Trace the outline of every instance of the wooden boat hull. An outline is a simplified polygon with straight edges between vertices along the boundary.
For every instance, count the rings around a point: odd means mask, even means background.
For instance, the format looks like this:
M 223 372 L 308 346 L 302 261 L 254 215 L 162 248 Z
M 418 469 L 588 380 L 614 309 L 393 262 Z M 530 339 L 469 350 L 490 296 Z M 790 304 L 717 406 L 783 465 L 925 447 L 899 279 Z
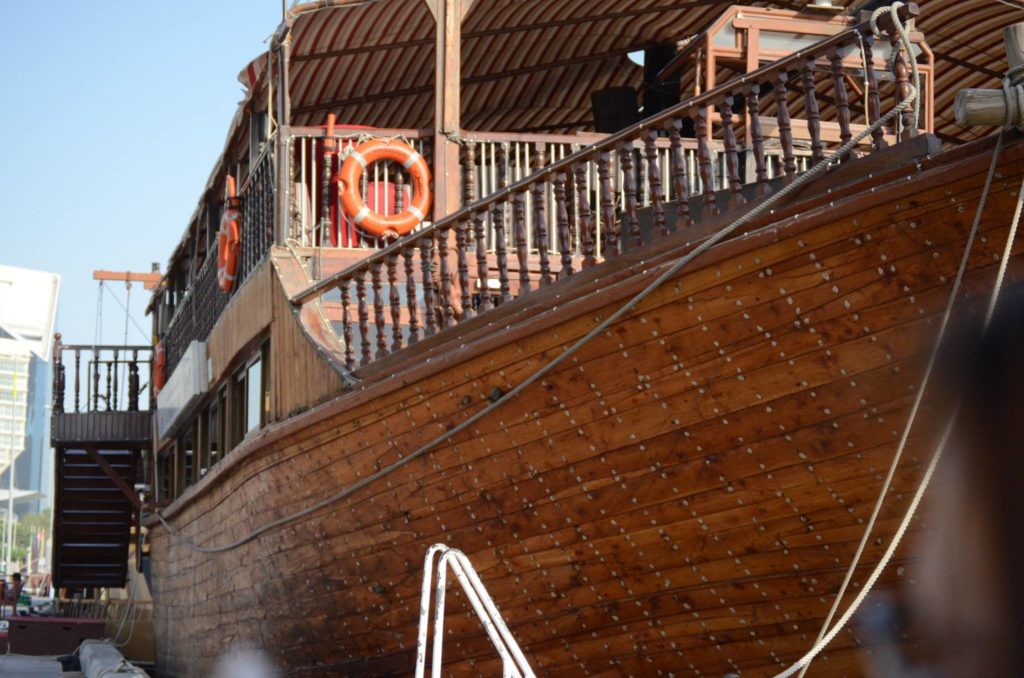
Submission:
M 261 647 L 291 675 L 408 675 L 413 670 L 423 557 L 430 544 L 443 542 L 468 554 L 538 675 L 772 675 L 809 650 L 849 564 L 892 457 L 954 278 L 983 184 L 993 144 L 986 142 L 917 163 L 901 181 L 869 181 L 793 208 L 773 222 L 715 247 L 546 378 L 463 433 L 350 497 L 222 555 L 197 554 L 157 524 L 150 531 L 159 666 L 163 675 L 205 676 L 219 655 L 235 647 Z M 172 526 L 200 544 L 220 545 L 329 496 L 442 434 L 541 367 L 651 280 L 665 261 L 690 247 L 679 238 L 674 250 L 610 262 L 589 280 L 569 281 L 507 306 L 496 319 L 465 326 L 365 371 L 364 384 L 245 443 L 166 511 Z M 961 306 L 983 309 L 1002 252 L 1024 165 L 1024 144 L 1016 139 L 1005 146 L 964 282 Z M 498 675 L 499 661 L 461 592 L 450 589 L 443 656 L 453 675 Z M 854 583 L 860 585 L 885 548 L 930 455 L 930 437 L 922 428 L 912 439 Z M 858 675 L 863 637 L 851 626 L 816 660 L 811 675 Z M 879 584 L 905 591 L 912 578 L 913 552 L 904 549 Z M 1011 279 L 1024 274 L 1019 245 L 1010 264 Z

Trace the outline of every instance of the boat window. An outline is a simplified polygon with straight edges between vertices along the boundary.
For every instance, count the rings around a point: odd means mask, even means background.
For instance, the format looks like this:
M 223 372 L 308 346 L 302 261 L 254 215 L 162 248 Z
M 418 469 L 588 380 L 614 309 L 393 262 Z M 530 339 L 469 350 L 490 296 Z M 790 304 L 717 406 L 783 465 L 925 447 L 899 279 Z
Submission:
M 269 386 L 267 377 L 267 366 L 268 344 L 264 344 L 259 350 L 232 378 L 231 407 L 231 448 L 241 442 L 246 436 L 262 427 L 267 422 L 269 398 Z
M 187 430 L 180 440 L 178 448 L 179 456 L 180 482 L 177 489 L 179 494 L 196 481 L 196 465 L 195 424 L 193 423 Z
M 246 434 L 258 429 L 262 423 L 262 358 L 257 358 L 247 369 L 246 382 L 247 386 L 246 405 Z
M 170 501 L 173 497 L 174 478 L 173 455 L 170 450 L 160 455 L 158 461 L 158 473 L 159 477 L 158 482 L 158 501 Z

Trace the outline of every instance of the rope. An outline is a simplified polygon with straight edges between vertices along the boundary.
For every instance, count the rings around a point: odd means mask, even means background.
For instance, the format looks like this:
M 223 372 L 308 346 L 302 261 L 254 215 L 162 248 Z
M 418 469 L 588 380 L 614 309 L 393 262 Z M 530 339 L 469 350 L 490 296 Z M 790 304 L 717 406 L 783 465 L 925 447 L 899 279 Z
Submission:
M 944 338 L 973 244 L 1003 142 L 1003 134 L 1000 133 L 973 224 L 966 243 L 955 280 L 945 307 L 937 338 L 932 348 L 921 384 L 917 391 L 905 426 L 881 489 L 851 563 L 845 575 L 838 592 L 817 636 L 815 643 L 819 644 L 824 636 L 854 575 L 881 510 L 908 440 L 912 428 L 936 363 L 940 345 Z M 889 7 L 878 8 L 871 16 L 871 27 L 877 34 L 877 16 L 890 9 L 893 22 L 902 39 L 906 37 L 906 30 L 898 18 L 897 3 Z M 799 678 L 803 678 L 810 665 L 810 661 L 800 669 Z M 893 50 L 892 57 L 898 53 Z
M 920 91 L 920 76 L 917 61 L 909 36 L 898 15 L 898 9 L 905 4 L 901 2 L 895 2 L 887 7 L 880 7 L 873 12 L 870 18 L 870 26 L 875 37 L 881 37 L 881 32 L 877 25 L 877 21 L 880 16 L 888 12 L 905 51 L 910 65 L 914 82 L 912 87 Z M 895 48 L 890 51 L 889 66 L 889 71 L 895 74 L 896 63 L 900 56 L 900 50 Z M 920 111 L 920 97 L 914 97 L 914 123 L 916 127 L 919 123 Z M 898 126 L 900 121 L 896 120 Z
M 942 436 L 927 470 L 903 519 L 889 546 L 864 586 L 845 613 L 827 633 L 824 633 L 852 577 L 885 497 L 924 393 L 926 384 L 934 366 L 941 341 L 945 333 L 957 291 L 962 281 L 973 242 L 988 195 L 1003 140 L 1001 131 L 997 144 L 955 282 L 940 326 L 939 335 L 933 347 L 922 383 L 919 389 L 901 440 L 869 522 L 847 574 L 814 646 L 806 655 L 784 672 L 778 674 L 773 678 L 787 678 L 799 669 L 802 675 L 816 656 L 829 644 L 850 619 L 871 590 L 898 547 L 921 500 L 952 432 L 961 403 L 957 403 L 943 430 Z M 1022 181 L 1011 225 L 983 325 L 983 333 L 988 329 L 1001 291 L 1024 203 L 1024 181 Z
M 623 317 L 636 308 L 640 303 L 692 261 L 739 228 L 762 215 L 785 197 L 797 191 L 828 168 L 832 162 L 844 156 L 876 130 L 887 124 L 914 103 L 919 91 L 911 85 L 910 96 L 891 110 L 783 188 L 734 221 L 711 235 L 692 250 L 679 258 L 646 287 L 576 342 L 498 399 L 443 434 L 435 438 L 401 459 L 360 480 L 340 491 L 304 509 L 282 517 L 255 529 L 247 535 L 221 546 L 200 546 L 173 528 L 159 512 L 151 512 L 169 532 L 183 544 L 197 552 L 211 554 L 227 552 L 245 544 L 278 527 L 309 515 L 349 496 L 406 465 L 442 443 L 447 442 L 517 396 L 530 386 L 540 380 Z

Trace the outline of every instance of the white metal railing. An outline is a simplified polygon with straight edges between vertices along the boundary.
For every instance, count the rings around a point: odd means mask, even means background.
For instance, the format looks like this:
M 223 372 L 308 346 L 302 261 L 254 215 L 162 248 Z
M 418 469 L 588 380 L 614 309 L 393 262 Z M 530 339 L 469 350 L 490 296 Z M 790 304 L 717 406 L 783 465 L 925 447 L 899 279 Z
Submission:
M 442 652 L 447 568 L 451 569 L 484 627 L 487 634 L 502 660 L 502 678 L 536 678 L 534 673 L 472 565 L 464 553 L 443 544 L 435 544 L 428 549 L 425 559 L 420 611 L 415 678 L 423 678 L 425 674 L 431 604 L 431 588 L 434 588 L 434 627 L 431 654 L 431 674 L 433 678 L 439 678 L 442 674 Z M 436 556 L 438 560 L 435 584 L 434 579 L 434 562 Z

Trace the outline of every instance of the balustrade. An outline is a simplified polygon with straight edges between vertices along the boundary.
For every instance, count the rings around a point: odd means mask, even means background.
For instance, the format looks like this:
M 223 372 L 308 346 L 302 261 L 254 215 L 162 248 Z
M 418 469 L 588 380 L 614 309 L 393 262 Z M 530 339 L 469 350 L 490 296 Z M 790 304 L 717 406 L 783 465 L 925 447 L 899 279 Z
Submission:
M 53 363 L 53 412 L 58 413 L 112 412 L 149 410 L 153 408 L 152 369 L 152 347 L 145 345 L 63 345 L 58 334 L 54 341 Z
M 626 251 L 689 228 L 696 217 L 712 215 L 762 197 L 820 160 L 907 96 L 905 77 L 878 78 L 877 70 L 888 66 L 872 57 L 870 28 L 864 23 L 691 98 L 614 135 L 537 135 L 464 132 L 463 159 L 465 207 L 371 254 L 358 263 L 318 281 L 291 300 L 298 306 L 340 289 L 342 303 L 341 338 L 350 370 L 357 350 L 364 365 L 526 294 Z M 857 151 L 868 154 L 901 136 L 910 137 L 913 120 L 903 115 L 900 129 L 878 130 Z M 862 76 L 867 89 L 859 93 L 857 107 L 850 100 L 847 83 Z M 383 341 L 384 298 L 392 306 L 390 344 Z M 371 332 L 366 277 L 372 277 L 376 335 Z M 353 313 L 346 301 L 354 288 L 359 305 Z M 388 263 L 387 291 L 379 280 L 383 263 Z M 403 297 L 405 310 L 399 328 L 396 324 Z M 916 15 L 916 6 L 900 10 L 907 16 Z M 908 70 L 905 61 L 896 60 L 896 69 Z

